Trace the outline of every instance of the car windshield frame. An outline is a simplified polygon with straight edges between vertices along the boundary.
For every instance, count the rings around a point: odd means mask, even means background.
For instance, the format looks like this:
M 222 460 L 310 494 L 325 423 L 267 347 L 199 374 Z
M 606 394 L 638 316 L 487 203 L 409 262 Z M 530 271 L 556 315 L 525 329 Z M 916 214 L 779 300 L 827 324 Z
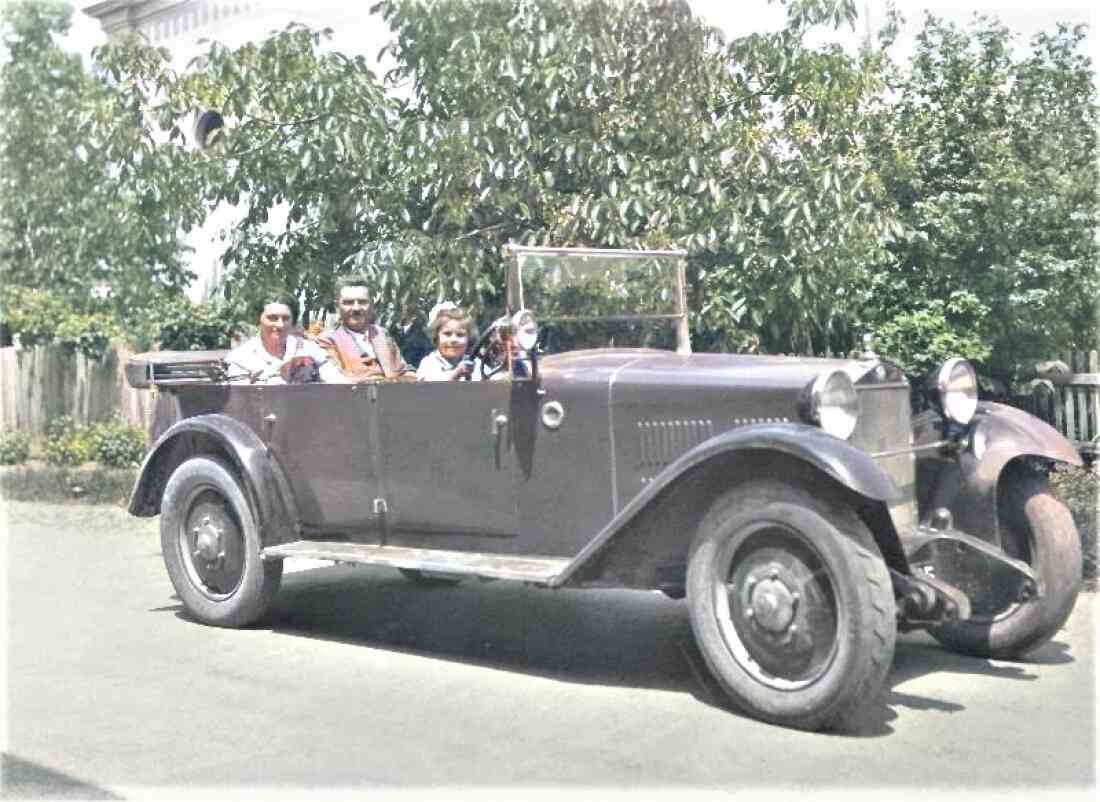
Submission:
M 686 250 L 642 250 L 531 246 L 508 243 L 504 247 L 507 282 L 507 301 L 510 314 L 527 309 L 524 296 L 522 263 L 526 256 L 570 258 L 595 257 L 602 261 L 621 260 L 625 263 L 648 259 L 669 260 L 674 262 L 672 291 L 675 311 L 664 313 L 649 313 L 610 315 L 546 317 L 547 320 L 564 321 L 632 322 L 669 321 L 675 322 L 676 342 L 676 354 L 691 354 L 690 332 L 686 299 Z M 542 321 L 541 309 L 530 308 L 536 319 Z

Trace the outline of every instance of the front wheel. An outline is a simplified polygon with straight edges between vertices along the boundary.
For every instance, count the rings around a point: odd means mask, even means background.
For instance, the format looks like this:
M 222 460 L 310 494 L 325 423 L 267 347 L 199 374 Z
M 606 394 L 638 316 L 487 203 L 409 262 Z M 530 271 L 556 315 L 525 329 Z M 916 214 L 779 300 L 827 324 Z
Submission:
M 237 627 L 247 625 L 262 617 L 278 589 L 282 574 L 282 560 L 264 561 L 261 557 L 261 540 L 250 506 L 233 472 L 222 461 L 209 457 L 194 457 L 183 462 L 168 479 L 162 500 L 160 528 L 162 552 L 172 584 L 188 612 L 201 622 L 218 626 Z
M 866 526 L 850 509 L 830 502 L 797 485 L 779 481 L 763 481 L 736 488 L 720 499 L 706 516 L 694 541 L 687 574 L 687 595 L 692 627 L 704 658 L 718 682 L 736 705 L 755 718 L 809 730 L 857 727 L 869 705 L 876 702 L 892 662 L 896 633 L 894 598 L 889 573 Z
M 1008 555 L 1028 563 L 1039 577 L 1041 596 L 1022 603 L 1010 598 L 997 587 L 987 588 L 985 594 L 971 594 L 972 616 L 967 620 L 948 623 L 931 629 L 931 635 L 954 651 L 990 658 L 1014 658 L 1033 650 L 1052 638 L 1070 616 L 1075 603 L 1082 578 L 1082 556 L 1080 539 L 1069 511 L 1051 494 L 1046 477 L 1017 470 L 1005 476 L 998 491 L 998 508 L 1001 519 L 1002 546 Z

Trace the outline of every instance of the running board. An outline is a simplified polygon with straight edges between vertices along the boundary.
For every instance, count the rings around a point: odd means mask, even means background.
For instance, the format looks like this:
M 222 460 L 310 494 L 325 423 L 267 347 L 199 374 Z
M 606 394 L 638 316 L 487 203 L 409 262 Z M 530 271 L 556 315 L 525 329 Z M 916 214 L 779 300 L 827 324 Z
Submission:
M 262 549 L 261 556 L 265 559 L 294 558 L 308 558 L 369 565 L 385 565 L 393 567 L 488 578 L 517 580 L 547 585 L 563 571 L 570 562 L 568 558 L 517 556 L 506 554 L 456 551 L 349 543 L 301 540 Z

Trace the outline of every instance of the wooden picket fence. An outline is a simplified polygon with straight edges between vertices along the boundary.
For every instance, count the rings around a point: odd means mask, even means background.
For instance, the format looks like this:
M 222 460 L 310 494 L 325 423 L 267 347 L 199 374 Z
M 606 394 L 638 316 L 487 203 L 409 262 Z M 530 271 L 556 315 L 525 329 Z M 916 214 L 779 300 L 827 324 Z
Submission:
M 20 430 L 41 433 L 48 421 L 60 415 L 69 415 L 83 423 L 117 416 L 149 432 L 155 400 L 148 390 L 133 390 L 126 384 L 122 369 L 129 354 L 122 346 L 115 345 L 99 360 L 91 360 L 62 346 L 51 345 L 28 348 L 0 347 L 0 431 Z M 1100 354 L 1094 350 L 1061 353 L 1056 357 L 1070 368 L 1070 373 L 1034 380 L 1029 394 L 1012 398 L 1012 402 L 1048 422 L 1075 444 L 1087 460 L 1094 461 L 1100 452 Z
M 1056 357 L 1071 369 L 1069 374 L 1038 379 L 1033 382 L 1028 404 L 1032 413 L 1048 422 L 1075 444 L 1087 460 L 1094 460 L 1100 451 L 1100 356 L 1096 350 L 1065 352 Z
M 148 390 L 135 390 L 126 383 L 123 369 L 129 354 L 122 346 L 112 346 L 101 359 L 94 360 L 59 345 L 41 345 L 27 348 L 0 347 L 0 431 L 18 430 L 40 434 L 49 420 L 67 414 L 82 423 L 109 419 L 118 416 L 132 425 L 148 430 L 152 412 L 153 398 Z

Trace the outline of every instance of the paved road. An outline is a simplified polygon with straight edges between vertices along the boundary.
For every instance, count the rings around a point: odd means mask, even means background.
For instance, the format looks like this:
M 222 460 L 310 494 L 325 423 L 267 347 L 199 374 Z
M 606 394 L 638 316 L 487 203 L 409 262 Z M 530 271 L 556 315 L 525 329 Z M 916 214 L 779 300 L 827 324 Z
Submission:
M 1026 663 L 986 661 L 949 654 L 920 633 L 902 636 L 883 705 L 871 730 L 859 737 L 801 733 L 759 723 L 722 709 L 692 669 L 697 660 L 683 604 L 652 594 L 617 591 L 547 591 L 500 582 L 427 589 L 407 583 L 394 571 L 339 566 L 298 571 L 288 576 L 267 625 L 241 631 L 201 627 L 183 615 L 162 566 L 155 519 L 139 521 L 114 508 L 12 504 L 6 506 L 7 670 L 5 794 L 116 798 L 262 785 L 265 790 L 434 787 L 450 790 L 531 786 L 691 789 L 704 791 L 856 788 L 1001 790 L 1020 785 L 1061 786 L 1079 790 L 1095 785 L 1095 594 L 1083 595 L 1067 628 Z

